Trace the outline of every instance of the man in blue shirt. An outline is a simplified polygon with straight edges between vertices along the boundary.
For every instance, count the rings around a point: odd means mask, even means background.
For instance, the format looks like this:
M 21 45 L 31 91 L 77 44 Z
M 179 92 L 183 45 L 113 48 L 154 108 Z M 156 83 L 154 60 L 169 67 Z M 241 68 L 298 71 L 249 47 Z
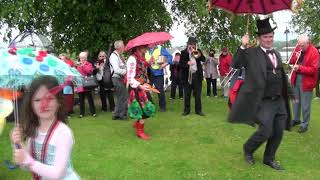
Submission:
M 163 47 L 159 45 L 149 45 L 145 57 L 147 61 L 155 62 L 151 65 L 150 69 L 151 73 L 151 82 L 160 92 L 158 95 L 159 99 L 159 103 L 160 109 L 162 112 L 166 111 L 166 100 L 164 90 L 164 69 L 168 64 L 172 64 L 172 55 Z

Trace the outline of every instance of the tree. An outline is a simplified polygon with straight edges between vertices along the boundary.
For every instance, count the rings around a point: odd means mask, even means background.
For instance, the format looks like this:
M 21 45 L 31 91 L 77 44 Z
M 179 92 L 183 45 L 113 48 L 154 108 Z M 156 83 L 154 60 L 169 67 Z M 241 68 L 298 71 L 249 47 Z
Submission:
M 121 38 L 126 41 L 144 32 L 151 31 L 168 31 L 172 24 L 172 20 L 163 2 L 160 0 L 145 1 L 141 0 L 71 0 L 49 0 L 45 1 L 37 0 L 2 0 L 1 4 L 0 19 L 0 26 L 6 24 L 10 27 L 7 30 L 7 35 L 10 39 L 10 33 L 13 28 L 17 28 L 21 31 L 28 29 L 46 35 L 50 37 L 56 50 L 63 51 L 69 50 L 78 52 L 84 49 L 88 49 L 92 52 L 96 52 L 102 49 L 108 49 L 109 43 Z
M 200 0 L 195 0 L 191 1 L 185 0 L 167 0 L 168 3 L 171 4 L 171 9 L 176 18 L 175 19 L 185 24 L 185 29 L 186 27 L 189 36 L 195 36 L 199 39 L 200 43 L 203 48 L 208 49 L 212 48 L 219 49 L 225 46 L 229 47 L 233 52 L 240 42 L 243 35 L 246 31 L 247 17 L 245 16 L 237 16 L 216 8 L 209 12 L 206 5 L 206 1 Z M 249 28 L 250 35 L 251 35 L 253 39 L 255 28 L 254 16 L 249 16 L 250 21 Z
M 296 27 L 296 32 L 301 33 L 308 33 L 312 38 L 314 43 L 316 44 L 320 43 L 320 19 L 316 17 L 320 14 L 320 1 L 318 0 L 309 0 L 307 1 L 303 1 L 303 5 L 302 8 L 298 9 L 297 13 L 293 15 L 293 20 L 292 18 L 293 26 Z

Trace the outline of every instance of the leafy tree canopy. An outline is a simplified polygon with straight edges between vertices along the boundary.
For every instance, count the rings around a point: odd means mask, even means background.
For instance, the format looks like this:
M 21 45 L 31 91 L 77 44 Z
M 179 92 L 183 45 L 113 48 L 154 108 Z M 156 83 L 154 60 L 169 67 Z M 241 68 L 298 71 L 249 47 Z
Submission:
M 207 49 L 212 48 L 220 49 L 224 46 L 228 46 L 232 51 L 238 46 L 242 36 L 246 31 L 247 21 L 247 17 L 242 15 L 236 16 L 238 15 L 231 14 L 219 9 L 214 9 L 209 13 L 207 7 L 207 2 L 202 0 L 167 0 L 171 5 L 171 9 L 175 17 L 174 19 L 184 23 L 188 33 L 187 36 L 196 36 L 199 40 L 202 47 Z M 249 24 L 249 32 L 252 37 L 254 37 L 255 27 L 254 16 L 249 16 L 250 23 Z
M 299 9 L 297 13 L 293 15 L 293 25 L 298 33 L 305 33 L 310 34 L 315 44 L 319 44 L 320 42 L 320 21 L 319 17 L 320 11 L 320 1 L 318 0 L 305 0 L 301 9 Z
M 6 34 L 9 39 L 12 28 L 17 28 L 21 31 L 28 29 L 46 35 L 50 37 L 56 50 L 61 51 L 69 50 L 78 52 L 84 49 L 88 49 L 93 52 L 97 52 L 101 49 L 106 49 L 110 43 L 117 39 L 122 39 L 126 41 L 144 32 L 153 31 L 169 31 L 173 20 L 179 21 L 184 24 L 187 31 L 187 36 L 196 36 L 199 40 L 202 47 L 206 49 L 212 48 L 219 49 L 227 45 L 232 51 L 238 46 L 242 36 L 246 31 L 247 17 L 242 15 L 237 16 L 216 8 L 208 12 L 205 0 L 153 0 L 151 1 L 139 0 L 52 0 L 43 1 L 37 0 L 1 0 L 0 22 L 0 26 L 6 24 L 9 26 Z M 250 23 L 249 28 L 250 35 L 254 38 L 255 27 L 254 16 L 249 16 Z M 166 7 L 171 9 L 172 13 L 171 16 Z
M 13 28 L 16 28 L 22 32 L 27 29 L 49 36 L 51 39 L 55 49 L 59 51 L 64 51 L 67 49 L 78 52 L 84 49 L 87 49 L 95 53 L 101 49 L 106 49 L 112 41 L 122 39 L 126 41 L 144 32 L 153 31 L 168 31 L 172 24 L 172 19 L 164 4 L 161 0 L 144 1 L 144 0 L 51 0 L 41 1 L 43 0 L 1 0 L 0 21 L 0 28 L 6 23 L 9 27 L 6 34 L 9 39 Z

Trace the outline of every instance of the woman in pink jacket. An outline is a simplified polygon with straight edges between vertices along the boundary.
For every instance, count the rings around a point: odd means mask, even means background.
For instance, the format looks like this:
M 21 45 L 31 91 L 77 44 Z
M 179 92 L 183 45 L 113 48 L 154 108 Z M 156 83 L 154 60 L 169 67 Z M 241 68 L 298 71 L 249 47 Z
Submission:
M 80 105 L 80 116 L 78 117 L 82 118 L 85 114 L 85 108 L 84 99 L 86 96 L 89 104 L 90 111 L 93 117 L 97 116 L 96 115 L 96 111 L 92 94 L 92 90 L 86 89 L 78 89 Z M 79 55 L 79 59 L 80 63 L 77 67 L 77 69 L 83 77 L 91 75 L 93 71 L 93 67 L 91 63 L 87 61 L 87 53 L 83 52 L 82 51 Z

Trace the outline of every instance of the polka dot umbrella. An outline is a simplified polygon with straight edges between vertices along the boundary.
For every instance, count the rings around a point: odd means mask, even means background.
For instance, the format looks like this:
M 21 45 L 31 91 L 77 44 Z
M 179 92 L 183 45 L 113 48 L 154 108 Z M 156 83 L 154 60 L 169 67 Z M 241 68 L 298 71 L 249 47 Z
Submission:
M 0 50 L 0 88 L 5 88 L 16 89 L 23 86 L 27 86 L 34 78 L 43 75 L 50 75 L 55 77 L 58 79 L 59 83 L 63 84 L 66 78 L 66 77 L 70 77 L 74 84 L 79 87 L 82 86 L 82 81 L 81 74 L 74 68 L 72 68 L 67 64 L 56 57 L 47 53 L 46 51 L 38 50 L 34 48 L 10 48 Z

